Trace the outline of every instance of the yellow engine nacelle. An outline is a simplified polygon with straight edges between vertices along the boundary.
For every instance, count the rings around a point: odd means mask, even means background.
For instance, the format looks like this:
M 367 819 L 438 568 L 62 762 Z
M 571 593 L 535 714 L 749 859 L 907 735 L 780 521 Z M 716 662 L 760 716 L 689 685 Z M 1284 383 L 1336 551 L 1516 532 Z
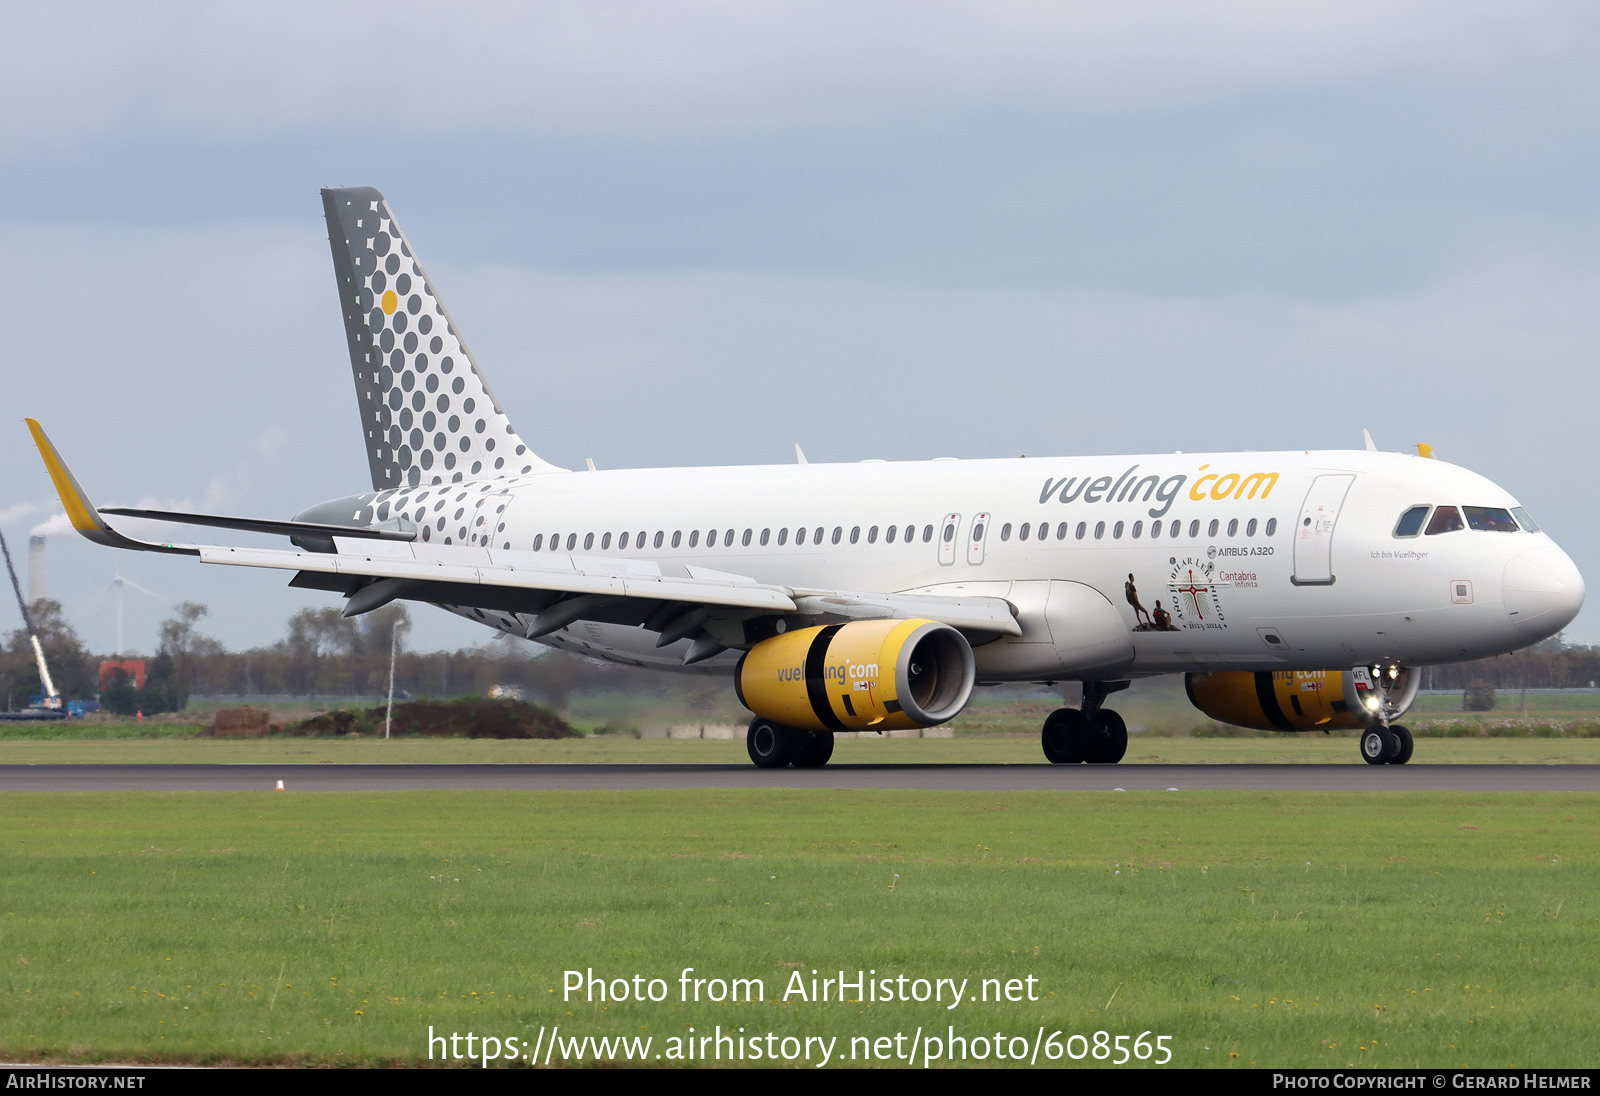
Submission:
M 734 677 L 739 701 L 757 715 L 793 727 L 816 731 L 862 730 L 885 731 L 930 726 L 952 719 L 965 706 L 975 682 L 975 660 L 966 638 L 952 626 L 925 619 L 863 621 L 804 629 L 761 641 L 742 656 Z
M 1212 718 L 1241 727 L 1277 731 L 1336 730 L 1357 730 L 1378 722 L 1380 710 L 1390 721 L 1401 716 L 1414 700 L 1421 678 L 1412 668 L 1393 666 L 1348 670 L 1188 673 L 1185 677 L 1186 692 L 1194 706 Z

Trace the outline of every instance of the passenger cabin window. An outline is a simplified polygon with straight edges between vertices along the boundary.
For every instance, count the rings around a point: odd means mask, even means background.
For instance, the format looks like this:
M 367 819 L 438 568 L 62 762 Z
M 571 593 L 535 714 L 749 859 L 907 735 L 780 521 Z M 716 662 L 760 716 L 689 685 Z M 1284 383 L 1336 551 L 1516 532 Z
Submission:
M 1230 538 L 1237 534 L 1238 526 L 1238 519 L 1230 519 L 1227 529 L 1227 534 Z
M 725 531 L 723 543 L 724 547 L 731 547 L 735 534 L 734 529 L 729 529 Z M 748 539 L 748 529 L 746 533 Z M 749 543 L 747 538 L 746 543 Z
M 1105 532 L 1106 526 L 1105 522 L 1101 521 L 1096 524 L 1094 532 L 1094 538 L 1098 540 L 1103 538 Z
M 1081 540 L 1085 538 L 1087 530 L 1087 522 L 1079 522 L 1075 532 L 1076 539 Z
M 1009 523 L 1004 523 L 1000 533 L 1000 538 L 1002 542 L 1009 541 L 1012 531 L 1012 525 Z
M 885 543 L 892 544 L 896 541 L 897 526 L 891 525 L 885 528 Z
M 861 531 L 859 526 L 857 526 L 852 528 L 849 539 L 852 545 L 857 544 L 859 541 Z
M 1267 521 L 1264 532 L 1266 536 L 1270 537 L 1275 534 L 1277 523 L 1276 518 L 1272 518 Z
M 877 542 L 879 531 L 879 527 L 875 525 L 869 527 L 867 539 L 869 544 L 874 544 Z
M 764 528 L 760 535 L 760 545 L 764 547 L 768 545 L 770 538 L 770 529 Z
M 922 537 L 922 542 L 927 543 L 931 542 L 933 537 L 933 526 L 929 524 L 924 526 Z
M 842 527 L 835 527 L 835 528 L 832 534 L 832 545 L 838 545 L 841 541 L 843 532 Z
M 1474 530 L 1500 532 L 1518 532 L 1517 525 L 1509 510 L 1498 508 L 1466 506 L 1463 509 L 1468 527 Z
M 1019 528 L 1018 535 L 1020 540 L 1027 541 L 1031 527 L 1031 523 L 1023 523 Z
M 591 550 L 593 545 L 594 537 L 594 533 L 586 533 L 584 540 L 584 547 L 585 551 Z
M 795 537 L 795 544 L 802 547 L 806 542 L 806 537 L 807 531 L 805 527 L 801 527 L 796 530 Z
M 1414 537 L 1420 534 L 1426 517 L 1430 509 L 1429 505 L 1418 505 L 1407 509 L 1401 516 L 1393 532 L 1394 538 L 1405 538 Z
M 777 542 L 778 546 L 785 546 L 787 543 L 789 535 L 788 529 L 786 527 L 779 530 Z
M 692 549 L 698 547 L 699 535 L 698 530 L 691 530 L 688 542 L 688 547 Z
M 653 544 L 654 548 L 659 549 L 663 546 L 664 535 L 664 531 L 657 531 L 654 538 Z M 676 546 L 675 540 L 673 545 Z
M 1144 524 L 1142 520 L 1134 522 L 1130 535 L 1133 538 L 1137 539 L 1143 534 Z
M 671 546 L 675 549 L 680 546 L 681 536 L 681 531 L 674 531 L 671 541 Z
M 601 546 L 602 550 L 608 550 L 611 542 L 611 534 L 608 532 L 602 535 Z M 589 546 L 586 540 L 586 548 Z
M 1458 510 L 1453 506 L 1440 506 L 1435 511 L 1426 528 L 1426 535 L 1432 536 L 1459 530 L 1465 527 Z
M 1219 528 L 1219 519 L 1212 519 L 1209 524 L 1207 534 L 1208 537 L 1213 537 L 1217 536 Z
M 544 534 L 537 534 L 532 543 L 532 550 L 537 551 L 541 550 L 544 538 Z
M 1252 518 L 1247 522 L 1246 529 L 1246 537 L 1254 537 L 1257 529 L 1257 519 Z

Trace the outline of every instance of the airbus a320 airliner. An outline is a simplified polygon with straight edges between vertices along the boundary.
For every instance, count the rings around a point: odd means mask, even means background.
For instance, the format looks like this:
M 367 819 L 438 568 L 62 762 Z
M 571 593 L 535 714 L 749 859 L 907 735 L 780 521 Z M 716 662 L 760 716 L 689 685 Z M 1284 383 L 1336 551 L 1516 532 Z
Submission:
M 729 670 L 741 702 L 754 713 L 746 738 L 755 765 L 817 767 L 830 759 L 835 732 L 908 729 L 941 724 L 960 713 L 980 683 L 1082 681 L 1083 706 L 1054 711 L 1042 726 L 1043 751 L 1051 763 L 1118 763 L 1126 752 L 1127 727 L 1104 700 L 1140 676 L 1183 672 L 1194 705 L 1219 721 L 1280 731 L 1359 729 L 1361 755 L 1372 764 L 1404 764 L 1413 738 L 1398 721 L 1418 692 L 1417 667 L 1513 651 L 1559 632 L 1580 610 L 1585 587 L 1573 563 L 1507 491 L 1479 475 L 1431 458 L 1371 451 L 1224 453 L 568 472 L 537 457 L 507 419 L 382 195 L 371 187 L 322 191 L 372 489 L 314 505 L 289 522 L 93 506 L 37 423 L 27 421 L 74 527 L 99 545 L 192 555 L 203 562 L 289 570 L 293 586 L 342 594 L 350 616 L 402 599 L 431 603 L 504 632 L 617 663 Z M 113 529 L 107 514 L 289 536 L 295 550 L 141 542 Z

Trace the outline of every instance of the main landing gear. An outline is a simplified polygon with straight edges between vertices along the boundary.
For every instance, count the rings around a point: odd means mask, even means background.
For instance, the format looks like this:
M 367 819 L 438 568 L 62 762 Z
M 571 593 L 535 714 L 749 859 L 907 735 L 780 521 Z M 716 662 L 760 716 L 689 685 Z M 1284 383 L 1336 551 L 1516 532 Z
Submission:
M 1414 744 L 1413 735 L 1404 725 L 1396 724 L 1385 726 L 1380 724 L 1369 727 L 1363 732 L 1360 742 L 1362 757 L 1369 764 L 1405 764 L 1412 758 Z
M 792 764 L 798 768 L 818 768 L 824 766 L 831 757 L 834 745 L 834 735 L 828 731 L 813 732 L 775 722 L 758 716 L 750 722 L 747 732 L 747 749 L 753 764 L 763 768 L 782 768 Z
M 1129 681 L 1085 682 L 1083 703 L 1081 709 L 1061 708 L 1050 714 L 1043 725 L 1041 739 L 1046 758 L 1053 764 L 1114 764 L 1121 761 L 1127 749 L 1127 725 L 1117 712 L 1100 707 L 1106 697 L 1129 686 Z

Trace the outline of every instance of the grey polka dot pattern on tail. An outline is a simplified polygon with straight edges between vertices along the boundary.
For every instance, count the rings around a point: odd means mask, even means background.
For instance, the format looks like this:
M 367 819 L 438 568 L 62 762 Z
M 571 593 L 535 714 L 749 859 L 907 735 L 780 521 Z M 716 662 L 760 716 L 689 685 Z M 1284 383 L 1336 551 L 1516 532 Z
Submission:
M 523 446 L 460 338 L 382 196 L 373 188 L 323 190 L 324 202 L 373 487 L 380 490 L 441 484 L 460 480 L 457 463 L 470 467 L 472 476 L 521 476 L 557 470 Z M 414 417 L 431 406 L 443 416 L 457 396 L 470 420 L 455 415 L 418 430 Z M 517 457 L 509 463 L 493 455 L 496 435 L 514 443 Z M 449 395 L 441 393 L 430 405 L 429 395 L 441 389 L 440 373 L 449 379 Z

